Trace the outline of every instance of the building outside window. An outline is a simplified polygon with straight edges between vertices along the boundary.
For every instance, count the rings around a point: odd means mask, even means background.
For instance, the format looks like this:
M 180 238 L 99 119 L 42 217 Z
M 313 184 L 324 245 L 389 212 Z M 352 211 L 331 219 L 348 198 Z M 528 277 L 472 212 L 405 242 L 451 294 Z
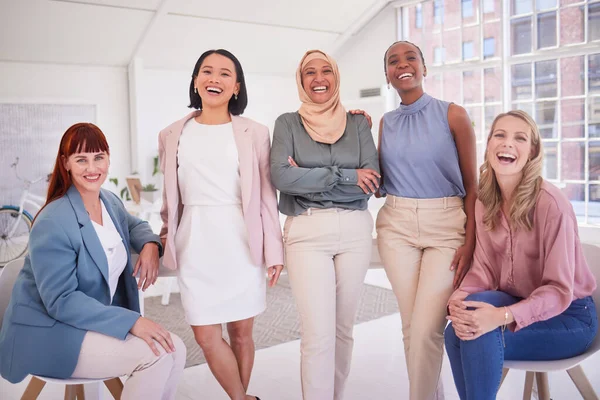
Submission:
M 462 14 L 462 18 L 464 19 L 468 18 L 473 17 L 474 13 L 473 8 L 473 0 L 462 0 L 461 3 L 462 3 L 461 8 Z
M 495 10 L 495 1 L 493 0 L 483 0 L 483 12 L 484 14 L 493 13 Z
M 473 42 L 471 41 L 466 41 L 468 42 L 463 42 L 463 60 L 468 60 L 473 58 L 474 56 L 474 51 Z
M 398 14 L 400 24 L 402 13 L 406 13 L 409 20 L 421 14 L 421 29 L 399 30 L 407 35 L 399 39 L 414 41 L 423 51 L 428 68 L 428 75 L 425 79 L 425 90 L 433 96 L 460 104 L 465 107 L 473 122 L 477 140 L 478 164 L 482 164 L 485 145 L 491 122 L 497 114 L 513 109 L 524 109 L 535 119 L 539 127 L 545 152 L 544 177 L 562 189 L 573 205 L 580 224 L 600 225 L 600 1 L 516 0 L 509 0 L 505 9 L 501 0 L 465 1 L 461 0 L 429 1 L 399 7 Z M 409 21 L 409 27 L 416 27 L 416 21 Z
M 484 59 L 490 58 L 495 56 L 495 39 L 496 38 L 493 37 L 489 38 L 485 38 L 483 44 L 484 42 L 483 49 L 483 55 Z
M 433 1 L 434 5 L 434 14 L 433 12 L 434 19 L 434 23 L 439 25 L 443 23 L 444 13 L 444 4 L 443 0 L 435 0 Z
M 435 49 L 434 47 L 434 61 L 433 59 L 434 64 L 442 64 L 444 61 L 444 52 L 445 54 L 444 48 L 440 47 L 436 47 Z

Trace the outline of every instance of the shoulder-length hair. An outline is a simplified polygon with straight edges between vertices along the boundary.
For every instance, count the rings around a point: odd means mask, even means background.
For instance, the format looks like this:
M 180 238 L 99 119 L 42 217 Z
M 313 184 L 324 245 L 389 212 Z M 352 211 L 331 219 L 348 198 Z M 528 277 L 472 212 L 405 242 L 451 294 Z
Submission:
M 487 138 L 488 145 L 498 121 L 504 117 L 511 116 L 522 120 L 531 128 L 532 153 L 522 170 L 523 174 L 520 182 L 515 190 L 508 218 L 514 228 L 530 231 L 533 226 L 533 217 L 531 211 L 535 205 L 542 181 L 543 151 L 539 130 L 536 124 L 529 114 L 520 110 L 513 110 L 506 113 L 499 114 L 494 120 Z M 498 218 L 502 203 L 502 198 L 500 188 L 494 172 L 489 162 L 486 148 L 484 161 L 480 168 L 480 175 L 478 193 L 478 198 L 482 203 L 485 209 L 483 220 L 486 230 L 493 230 L 498 222 Z
M 67 191 L 72 184 L 72 180 L 70 174 L 65 168 L 63 160 L 68 159 L 72 154 L 85 152 L 86 153 L 92 153 L 105 152 L 109 155 L 109 147 L 105 136 L 101 130 L 95 125 L 91 123 L 77 123 L 66 130 L 62 137 L 57 154 L 53 171 L 51 175 L 49 185 L 46 202 L 42 209 L 51 202 L 65 195 Z
M 237 81 L 240 85 L 240 89 L 236 99 L 233 95 L 229 100 L 228 107 L 230 114 L 237 116 L 242 114 L 247 106 L 248 100 L 245 78 L 241 64 L 237 58 L 233 54 L 226 50 L 222 49 L 216 49 L 204 52 L 197 61 L 194 68 L 189 88 L 189 93 L 190 103 L 189 108 L 202 109 L 202 100 L 199 94 L 194 91 L 195 86 L 194 82 L 205 59 L 212 54 L 219 54 L 231 60 L 234 64 Z

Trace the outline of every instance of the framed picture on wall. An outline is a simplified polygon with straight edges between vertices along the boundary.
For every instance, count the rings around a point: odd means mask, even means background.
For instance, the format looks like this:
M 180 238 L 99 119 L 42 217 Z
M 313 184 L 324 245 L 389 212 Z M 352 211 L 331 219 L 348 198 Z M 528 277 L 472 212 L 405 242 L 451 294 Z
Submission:
M 79 122 L 96 122 L 96 106 L 92 104 L 58 104 L 6 102 L 0 102 L 0 204 L 18 204 L 23 188 L 23 182 L 16 176 L 15 170 L 9 166 L 18 156 L 19 160 L 18 171 L 20 176 L 32 180 L 45 176 L 53 169 L 61 138 L 68 127 Z M 37 195 L 46 197 L 47 191 L 47 183 L 45 179 L 31 186 L 30 191 Z M 28 210 L 34 214 L 38 210 Z

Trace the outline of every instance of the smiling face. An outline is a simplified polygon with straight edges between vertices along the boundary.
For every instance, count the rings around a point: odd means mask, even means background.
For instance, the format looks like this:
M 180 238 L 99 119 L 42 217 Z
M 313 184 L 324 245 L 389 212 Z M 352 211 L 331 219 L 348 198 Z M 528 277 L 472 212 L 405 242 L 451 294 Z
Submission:
M 533 157 L 534 150 L 534 146 L 532 142 L 532 130 L 528 123 L 521 119 L 513 116 L 507 115 L 497 120 L 493 127 L 493 130 L 487 144 L 486 157 L 497 177 L 508 176 L 521 175 L 523 170 L 529 159 Z
M 331 65 L 326 60 L 318 58 L 320 59 L 314 59 L 307 63 L 302 70 L 301 74 L 302 80 L 302 86 L 313 103 L 322 104 L 330 100 L 333 95 L 336 88 L 336 79 Z
M 227 57 L 214 53 L 205 58 L 194 81 L 194 85 L 202 101 L 203 108 L 218 108 L 223 106 L 227 107 L 229 101 L 233 95 L 239 93 L 240 85 L 237 81 L 234 62 Z
M 101 185 L 106 180 L 110 163 L 108 154 L 105 152 L 94 152 L 90 153 L 84 152 L 71 154 L 68 158 L 63 156 L 63 164 L 65 168 L 70 174 L 73 183 L 80 193 L 89 192 L 99 193 Z
M 386 56 L 386 76 L 387 82 L 391 84 L 398 92 L 407 92 L 416 88 L 421 88 L 423 79 L 427 72 L 422 57 L 418 48 L 411 43 L 403 42 L 398 42 L 388 49 Z

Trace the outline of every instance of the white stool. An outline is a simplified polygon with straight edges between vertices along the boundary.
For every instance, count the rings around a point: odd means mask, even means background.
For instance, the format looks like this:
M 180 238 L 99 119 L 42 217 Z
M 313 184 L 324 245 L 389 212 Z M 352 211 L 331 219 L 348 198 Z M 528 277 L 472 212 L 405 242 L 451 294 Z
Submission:
M 47 383 L 66 385 L 64 400 L 85 400 L 84 388 L 83 384 L 104 383 L 114 398 L 114 399 L 119 400 L 123 389 L 123 384 L 118 377 L 99 379 L 58 379 L 39 376 L 33 376 L 20 400 L 36 400 L 44 387 Z M 98 384 L 98 399 L 102 399 L 102 386 Z

